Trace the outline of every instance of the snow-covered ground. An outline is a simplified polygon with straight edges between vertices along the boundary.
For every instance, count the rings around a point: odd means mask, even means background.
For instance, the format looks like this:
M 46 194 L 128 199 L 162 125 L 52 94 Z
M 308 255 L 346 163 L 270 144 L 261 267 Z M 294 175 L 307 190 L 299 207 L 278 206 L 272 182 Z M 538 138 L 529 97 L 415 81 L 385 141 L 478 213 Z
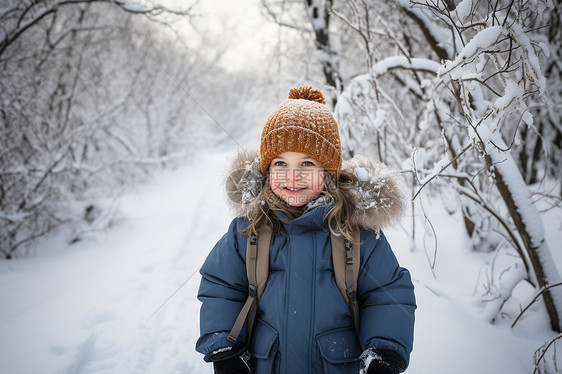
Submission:
M 199 280 L 198 271 L 207 254 L 226 229 L 233 215 L 227 208 L 221 184 L 225 162 L 233 151 L 201 151 L 186 167 L 158 173 L 153 181 L 124 196 L 120 203 L 115 225 L 109 230 L 69 246 L 62 235 L 41 243 L 33 255 L 0 263 L 0 374 L 118 373 L 212 373 L 212 369 L 193 348 L 198 335 L 198 303 L 196 296 Z M 549 331 L 544 307 L 538 303 L 513 330 L 506 319 L 493 325 L 487 322 L 478 297 L 481 291 L 477 285 L 486 272 L 484 265 L 493 256 L 474 253 L 467 244 L 456 216 L 448 216 L 439 206 L 426 207 L 438 236 L 438 250 L 433 272 L 428 264 L 433 258 L 433 240 L 428 230 L 418 223 L 417 248 L 411 252 L 410 239 L 400 227 L 386 233 L 402 265 L 410 268 L 415 284 L 418 303 L 415 341 L 409 373 L 427 374 L 444 373 L 466 374 L 531 373 L 533 351 L 556 335 Z M 558 252 L 562 234 L 560 229 L 561 215 L 559 209 L 545 222 L 550 246 Z M 527 297 L 525 289 L 517 291 Z M 402 223 L 409 224 L 407 216 Z

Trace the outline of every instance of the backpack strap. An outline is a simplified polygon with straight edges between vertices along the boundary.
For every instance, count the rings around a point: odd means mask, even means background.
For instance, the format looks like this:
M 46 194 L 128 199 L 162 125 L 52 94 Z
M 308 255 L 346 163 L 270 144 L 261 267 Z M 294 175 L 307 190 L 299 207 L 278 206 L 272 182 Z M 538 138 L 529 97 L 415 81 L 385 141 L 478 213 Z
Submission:
M 359 334 L 360 321 L 359 306 L 357 298 L 357 283 L 360 265 L 360 230 L 357 229 L 352 232 L 353 244 L 341 235 L 336 235 L 331 232 L 332 256 L 335 280 L 339 290 L 350 309 L 354 323 L 356 333 Z
M 232 329 L 228 337 L 228 341 L 236 342 L 246 320 L 247 320 L 247 346 L 249 343 L 250 339 L 259 301 L 265 289 L 269 272 L 269 248 L 272 232 L 268 226 L 260 229 L 258 235 L 253 234 L 248 237 L 246 251 L 246 270 L 249 284 L 248 289 L 248 297 L 234 324 Z

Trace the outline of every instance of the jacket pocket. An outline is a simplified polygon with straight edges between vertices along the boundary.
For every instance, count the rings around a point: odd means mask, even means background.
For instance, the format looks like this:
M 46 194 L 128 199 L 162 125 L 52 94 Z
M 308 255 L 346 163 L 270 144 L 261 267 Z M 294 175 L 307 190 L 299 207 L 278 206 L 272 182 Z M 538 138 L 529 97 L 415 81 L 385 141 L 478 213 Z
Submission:
M 360 346 L 354 329 L 352 327 L 348 328 L 341 328 L 327 331 L 317 335 L 316 340 L 322 359 L 325 374 L 333 374 L 354 373 L 358 373 L 358 359 L 361 353 Z
M 278 358 L 278 332 L 270 325 L 261 319 L 256 319 L 254 324 L 252 336 L 250 344 L 250 348 L 254 362 L 254 373 L 274 373 L 278 371 L 273 369 L 276 368 L 276 362 Z

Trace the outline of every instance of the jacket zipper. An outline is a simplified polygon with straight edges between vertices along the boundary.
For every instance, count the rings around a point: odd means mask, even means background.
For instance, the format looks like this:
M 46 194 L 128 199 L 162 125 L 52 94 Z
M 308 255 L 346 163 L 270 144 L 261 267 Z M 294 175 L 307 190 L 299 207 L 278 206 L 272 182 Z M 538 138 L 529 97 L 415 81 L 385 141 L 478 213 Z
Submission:
M 316 240 L 316 236 L 313 232 L 312 237 L 312 248 L 313 254 L 312 269 L 312 307 L 310 329 L 310 337 L 309 341 L 311 341 L 309 348 L 311 351 L 309 355 L 309 363 L 310 373 L 314 373 L 316 365 L 312 363 L 317 362 L 316 351 L 317 351 L 314 333 L 315 329 L 315 301 L 316 291 L 315 287 L 316 281 L 316 261 L 317 255 Z

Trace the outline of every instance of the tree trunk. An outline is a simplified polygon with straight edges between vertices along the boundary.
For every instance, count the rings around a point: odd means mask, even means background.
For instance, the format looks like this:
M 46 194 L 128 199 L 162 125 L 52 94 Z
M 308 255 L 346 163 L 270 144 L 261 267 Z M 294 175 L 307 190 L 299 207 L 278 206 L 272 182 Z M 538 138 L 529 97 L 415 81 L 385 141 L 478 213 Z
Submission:
M 312 27 L 314 31 L 316 48 L 325 55 L 320 60 L 325 78 L 328 85 L 334 88 L 335 92 L 331 97 L 332 105 L 335 109 L 337 103 L 338 95 L 342 92 L 344 88 L 337 61 L 337 52 L 332 44 L 329 32 L 330 18 L 330 10 L 333 0 L 320 1 L 306 0 L 306 4 L 308 8 L 307 12 L 310 18 Z
M 545 240 L 544 227 L 537 208 L 533 203 L 522 176 L 509 150 L 504 152 L 500 149 L 508 149 L 499 133 L 494 133 L 486 148 L 486 161 L 489 169 L 493 171 L 495 184 L 503 199 L 524 245 L 534 272 L 539 289 L 560 282 L 560 275 L 555 265 L 549 248 Z M 543 296 L 545 304 L 550 320 L 551 327 L 554 331 L 561 332 L 562 300 L 562 290 L 559 286 L 544 291 Z

